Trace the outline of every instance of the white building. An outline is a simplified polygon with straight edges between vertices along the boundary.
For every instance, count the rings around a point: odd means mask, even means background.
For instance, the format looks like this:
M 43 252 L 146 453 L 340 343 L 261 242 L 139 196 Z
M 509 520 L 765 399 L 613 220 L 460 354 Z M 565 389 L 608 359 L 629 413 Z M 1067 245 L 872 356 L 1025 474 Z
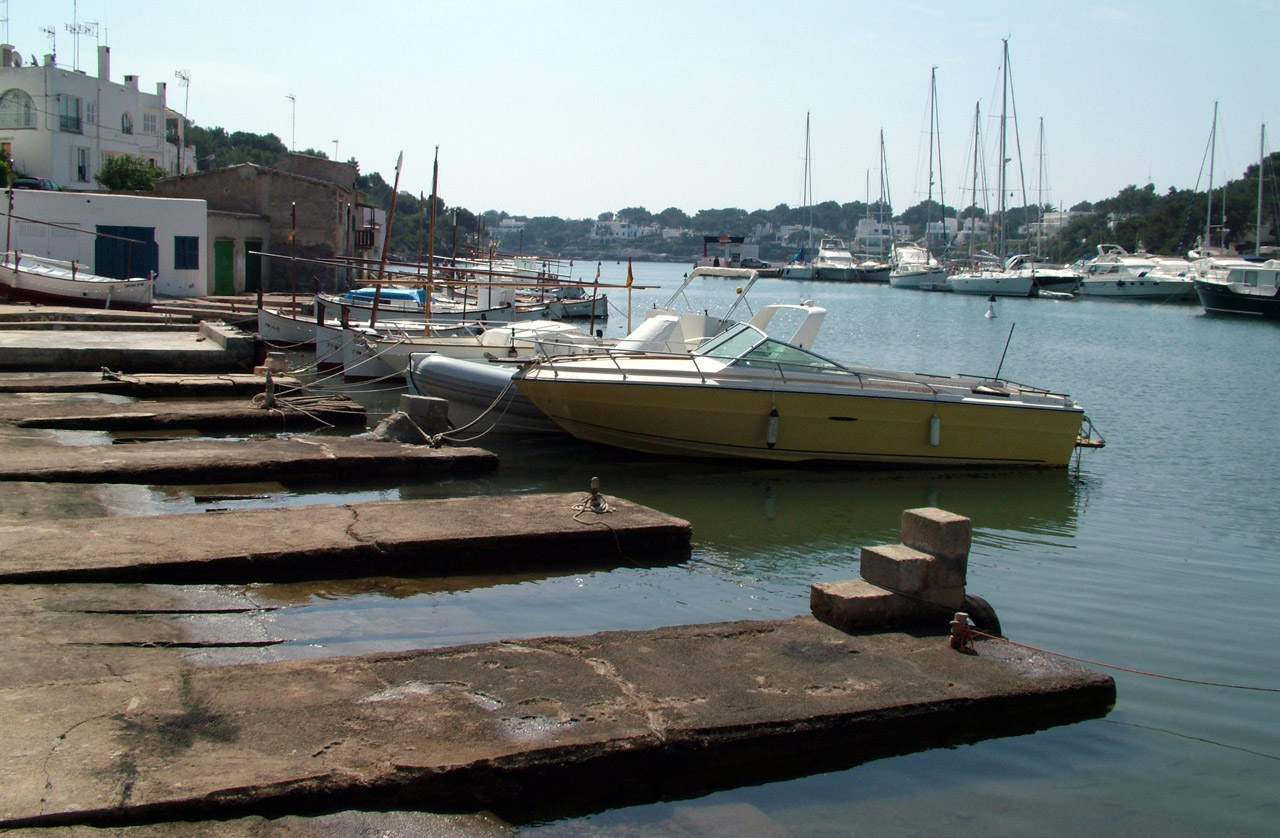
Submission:
M 970 241 L 984 241 L 988 239 L 989 227 L 985 220 L 971 216 L 962 222 L 955 240 L 958 243 L 966 243 Z
M 910 236 L 909 225 L 894 222 L 882 223 L 875 219 L 869 218 L 863 218 L 858 221 L 855 231 L 854 239 L 855 247 L 867 250 L 883 250 L 889 248 L 893 241 L 906 241 Z
M 0 45 L 0 145 L 19 174 L 51 178 L 67 189 L 94 190 L 101 188 L 93 178 L 107 158 L 125 155 L 139 156 L 169 175 L 196 171 L 195 147 L 182 148 L 167 139 L 167 120 L 174 119 L 179 139 L 184 134 L 184 119 L 167 107 L 165 82 L 156 83 L 156 93 L 142 92 L 137 76 L 126 75 L 122 84 L 110 81 L 110 47 L 99 45 L 97 76 L 57 66 L 54 55 L 46 55 L 41 63 L 25 61 L 10 45 Z
M 78 263 L 90 272 L 119 278 L 155 275 L 155 295 L 176 297 L 201 296 L 211 293 L 209 224 L 205 200 L 150 197 L 117 194 L 17 189 L 13 191 L 13 215 L 23 219 L 4 217 L 4 249 Z
M 658 228 L 653 226 L 641 226 L 623 221 L 594 221 L 590 239 L 604 241 L 622 239 L 633 239 L 649 235 L 654 235 L 658 234 Z

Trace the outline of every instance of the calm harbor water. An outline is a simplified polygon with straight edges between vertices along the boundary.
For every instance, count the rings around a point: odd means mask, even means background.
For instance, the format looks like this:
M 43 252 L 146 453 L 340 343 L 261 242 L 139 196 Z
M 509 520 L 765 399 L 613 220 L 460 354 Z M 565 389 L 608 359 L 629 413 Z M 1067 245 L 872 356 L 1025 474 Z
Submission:
M 1280 326 L 1207 315 L 1196 305 L 1000 299 L 991 318 L 986 298 L 851 285 L 762 280 L 750 294 L 753 305 L 809 299 L 830 310 L 816 349 L 837 358 L 915 371 L 994 373 L 1003 359 L 1002 376 L 1074 395 L 1109 442 L 1105 450 L 1084 452 L 1077 468 L 1045 472 L 919 472 L 800 469 L 664 460 L 561 441 L 477 440 L 503 457 L 497 475 L 402 486 L 277 487 L 267 504 L 582 490 L 598 475 L 604 491 L 686 518 L 695 527 L 692 557 L 680 565 L 605 569 L 562 576 L 357 581 L 254 588 L 258 600 L 285 605 L 270 617 L 269 631 L 295 640 L 262 653 L 273 658 L 346 654 L 513 638 L 737 619 L 787 617 L 806 612 L 811 582 L 855 577 L 860 546 L 897 540 L 901 509 L 932 504 L 972 517 L 975 528 L 968 587 L 993 603 L 1010 638 L 1038 647 L 1135 670 L 1273 691 L 1207 686 L 1115 670 L 1119 703 L 1107 718 L 963 747 L 875 761 L 843 771 L 518 829 L 529 836 L 701 834 L 692 823 L 736 817 L 745 810 L 777 834 L 1132 835 L 1274 834 L 1280 815 L 1280 529 L 1280 399 L 1275 388 Z M 633 292 L 636 311 L 667 298 L 689 265 L 635 264 L 636 284 L 662 287 Z M 690 305 L 722 312 L 733 294 L 734 283 L 718 279 L 690 294 Z M 189 511 L 194 503 L 184 491 L 156 492 L 143 503 L 151 512 Z M 626 291 L 613 289 L 609 335 L 624 332 Z M 357 397 L 376 407 L 393 406 L 397 391 L 373 385 Z M 619 282 L 628 266 L 603 264 L 602 280 Z M 594 262 L 574 272 L 594 277 Z

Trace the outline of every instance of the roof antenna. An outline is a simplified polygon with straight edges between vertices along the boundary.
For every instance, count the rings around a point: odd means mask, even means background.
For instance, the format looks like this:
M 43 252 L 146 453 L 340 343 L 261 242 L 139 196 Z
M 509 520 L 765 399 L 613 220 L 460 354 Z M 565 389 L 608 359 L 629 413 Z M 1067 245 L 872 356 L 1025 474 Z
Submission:
M 1000 374 L 1014 329 L 1016 326 L 1016 322 L 1012 324 L 1007 337 L 1006 342 L 995 376 L 995 380 L 1000 380 Z

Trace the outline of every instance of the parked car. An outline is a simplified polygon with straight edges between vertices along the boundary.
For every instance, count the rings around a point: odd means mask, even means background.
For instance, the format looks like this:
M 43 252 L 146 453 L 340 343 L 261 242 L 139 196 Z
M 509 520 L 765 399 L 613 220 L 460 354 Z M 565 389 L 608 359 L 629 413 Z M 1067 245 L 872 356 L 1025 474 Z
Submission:
M 47 178 L 29 177 L 16 177 L 13 181 L 13 188 L 57 191 L 61 191 L 61 186 L 51 179 Z
M 771 263 L 752 257 L 742 258 L 740 262 L 740 267 L 745 268 L 762 269 L 771 267 Z

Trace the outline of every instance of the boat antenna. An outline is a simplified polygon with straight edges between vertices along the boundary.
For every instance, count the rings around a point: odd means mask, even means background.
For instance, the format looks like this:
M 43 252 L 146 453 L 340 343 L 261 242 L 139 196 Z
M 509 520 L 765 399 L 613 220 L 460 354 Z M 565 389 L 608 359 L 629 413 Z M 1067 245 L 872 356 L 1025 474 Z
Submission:
M 1016 323 L 1016 322 L 1011 325 L 1004 349 L 994 377 L 995 380 L 1000 380 L 1000 374 L 1011 339 Z

